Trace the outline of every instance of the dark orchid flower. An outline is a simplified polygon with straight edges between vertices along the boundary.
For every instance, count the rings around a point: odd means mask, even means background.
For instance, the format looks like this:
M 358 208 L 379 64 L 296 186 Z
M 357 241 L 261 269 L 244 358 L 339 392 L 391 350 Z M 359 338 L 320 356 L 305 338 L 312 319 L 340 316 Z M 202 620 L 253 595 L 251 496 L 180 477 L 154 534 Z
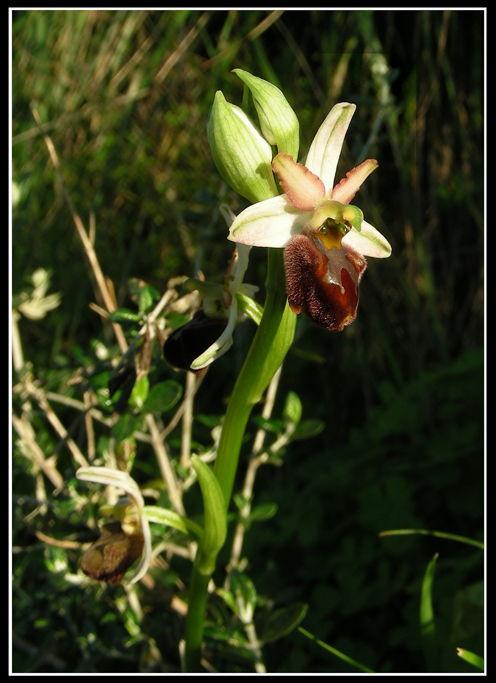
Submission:
M 253 318 L 258 325 L 260 316 L 253 298 L 259 287 L 242 282 L 248 266 L 250 247 L 245 245 L 237 245 L 227 268 L 223 285 L 189 279 L 185 285 L 192 290 L 198 290 L 202 298 L 202 307 L 190 321 L 173 332 L 164 343 L 163 349 L 165 360 L 174 367 L 194 372 L 200 374 L 209 364 L 229 350 L 233 342 L 233 331 L 238 321 L 246 314 Z M 229 227 L 236 216 L 225 204 L 220 209 Z
M 105 467 L 88 466 L 79 468 L 76 472 L 76 478 L 82 481 L 87 481 L 115 487 L 124 491 L 133 502 L 137 515 L 133 515 L 133 523 L 130 532 L 119 522 L 115 522 L 113 526 L 105 525 L 101 538 L 92 545 L 81 558 L 80 565 L 85 574 L 95 579 L 107 581 L 113 584 L 121 583 L 126 572 L 138 557 L 142 557 L 133 575 L 129 580 L 129 584 L 135 583 L 145 575 L 150 563 L 152 550 L 150 529 L 147 517 L 144 513 L 144 501 L 138 485 L 127 472 Z

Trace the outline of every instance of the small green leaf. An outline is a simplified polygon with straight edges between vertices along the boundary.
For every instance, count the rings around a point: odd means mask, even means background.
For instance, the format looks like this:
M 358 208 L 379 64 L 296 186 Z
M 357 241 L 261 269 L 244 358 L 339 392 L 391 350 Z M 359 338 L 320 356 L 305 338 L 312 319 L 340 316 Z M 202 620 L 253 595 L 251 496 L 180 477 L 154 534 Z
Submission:
M 148 376 L 145 375 L 135 382 L 133 390 L 131 394 L 130 401 L 133 405 L 133 406 L 139 410 L 142 410 L 149 393 L 149 381 Z
M 125 414 L 120 416 L 116 423 L 112 426 L 111 431 L 112 436 L 118 444 L 125 439 L 131 437 L 137 427 L 137 417 L 129 413 Z
M 186 534 L 191 535 L 197 540 L 200 541 L 203 536 L 203 529 L 197 524 L 191 520 L 171 510 L 157 506 L 144 506 L 143 512 L 150 522 L 162 524 L 176 529 Z
M 174 331 L 184 325 L 190 321 L 191 317 L 187 315 L 178 314 L 176 315 L 172 315 L 169 317 L 167 317 L 167 325 Z
M 212 429 L 220 425 L 221 421 L 221 417 L 219 415 L 209 414 L 200 414 L 196 416 L 196 420 L 210 429 Z
M 154 302 L 159 296 L 159 292 L 155 288 L 150 285 L 147 285 L 141 289 L 139 293 L 139 311 L 142 313 L 146 313 L 150 312 L 154 304 Z
M 134 312 L 129 309 L 125 308 L 120 308 L 110 313 L 109 314 L 109 318 L 113 323 L 117 323 L 125 327 L 132 327 L 142 322 L 142 315 Z
M 178 402 L 182 395 L 183 390 L 181 385 L 174 380 L 168 380 L 154 385 L 151 389 L 143 405 L 143 412 L 148 413 L 161 413 L 171 409 Z
M 233 495 L 233 501 L 239 510 L 241 510 L 248 504 L 249 500 L 249 499 L 245 498 L 241 493 L 237 492 L 236 491 Z
M 271 615 L 261 629 L 258 630 L 260 640 L 264 642 L 268 642 L 276 640 L 286 635 L 299 625 L 307 613 L 308 605 L 304 603 L 294 603 L 278 610 Z
M 236 608 L 236 613 L 244 624 L 248 624 L 252 622 L 257 598 L 257 593 L 254 585 L 250 578 L 236 570 L 232 570 L 230 580 L 230 586 L 235 600 Z
M 261 416 L 254 416 L 253 419 L 259 429 L 274 433 L 278 435 L 282 433 L 284 426 L 283 422 L 279 419 L 273 418 L 266 419 Z
M 277 512 L 278 508 L 277 504 L 273 503 L 265 503 L 257 506 L 252 510 L 248 518 L 248 521 L 264 521 L 269 519 L 273 517 Z
M 301 440 L 311 438 L 317 435 L 322 432 L 325 427 L 325 423 L 321 420 L 317 419 L 307 419 L 300 422 L 293 435 L 291 438 Z
M 302 413 L 302 406 L 301 401 L 296 393 L 291 390 L 287 395 L 284 409 L 283 413 L 284 419 L 292 423 L 298 424 L 300 421 Z
M 215 561 L 218 552 L 224 544 L 227 530 L 226 512 L 224 498 L 219 483 L 213 471 L 198 456 L 192 455 L 192 464 L 198 477 L 203 499 L 204 509 L 204 534 L 195 563 L 195 567 L 200 574 L 207 575 L 211 574 L 215 568 Z
M 228 590 L 220 587 L 221 588 L 217 588 L 216 592 L 224 601 L 233 612 L 233 613 L 238 614 L 238 610 L 235 599 L 232 593 Z

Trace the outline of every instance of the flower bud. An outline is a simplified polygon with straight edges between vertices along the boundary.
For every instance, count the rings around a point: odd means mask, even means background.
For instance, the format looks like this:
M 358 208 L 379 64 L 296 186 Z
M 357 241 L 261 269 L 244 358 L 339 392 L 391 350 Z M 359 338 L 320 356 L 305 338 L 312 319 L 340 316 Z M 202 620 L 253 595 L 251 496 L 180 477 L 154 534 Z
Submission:
M 233 69 L 246 86 L 250 89 L 258 115 L 262 134 L 271 145 L 276 145 L 279 152 L 289 154 L 297 161 L 299 146 L 299 124 L 296 115 L 280 89 L 272 84 L 241 69 Z
M 210 111 L 207 123 L 207 134 L 213 157 L 218 170 L 222 178 L 239 194 L 253 203 L 278 195 L 271 167 L 272 155 L 271 147 L 260 134 L 245 113 L 238 107 L 227 102 L 219 90 L 215 96 L 214 102 Z

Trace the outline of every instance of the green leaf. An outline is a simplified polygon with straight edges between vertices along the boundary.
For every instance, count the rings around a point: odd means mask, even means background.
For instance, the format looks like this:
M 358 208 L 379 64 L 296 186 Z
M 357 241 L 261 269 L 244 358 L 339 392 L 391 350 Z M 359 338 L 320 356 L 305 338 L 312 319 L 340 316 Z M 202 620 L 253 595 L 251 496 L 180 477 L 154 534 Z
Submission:
M 125 439 L 131 437 L 137 427 L 137 417 L 129 413 L 125 414 L 120 416 L 116 423 L 112 426 L 111 431 L 112 436 L 118 444 Z
M 110 313 L 109 314 L 109 318 L 113 323 L 117 323 L 125 327 L 133 327 L 142 322 L 142 315 L 134 312 L 129 309 L 125 308 L 120 308 Z
M 145 375 L 135 382 L 133 390 L 131 394 L 130 401 L 138 410 L 142 410 L 149 393 L 149 380 L 147 375 Z
M 153 307 L 155 301 L 159 296 L 159 292 L 155 288 L 150 285 L 147 285 L 141 289 L 139 293 L 139 311 L 142 313 L 146 313 L 150 312 Z
M 279 419 L 273 418 L 264 418 L 261 416 L 254 416 L 253 420 L 259 429 L 262 429 L 268 432 L 271 432 L 278 435 L 282 433 L 284 426 L 283 422 Z
M 237 607 L 235 599 L 231 591 L 220 587 L 215 591 L 224 601 L 233 612 L 233 613 L 237 614 Z
M 294 439 L 301 440 L 315 437 L 317 435 L 322 432 L 325 427 L 325 423 L 321 420 L 317 419 L 307 419 L 300 422 L 294 433 L 292 437 Z
M 223 495 L 218 481 L 212 470 L 198 456 L 192 455 L 192 464 L 198 477 L 203 499 L 204 509 L 204 534 L 195 563 L 195 567 L 200 574 L 207 575 L 211 574 L 215 568 L 216 555 L 224 543 L 227 531 L 226 509 Z
M 304 603 L 294 603 L 278 610 L 272 614 L 258 631 L 259 639 L 264 642 L 268 642 L 276 640 L 288 634 L 301 623 L 306 614 L 308 609 L 308 605 Z
M 252 623 L 257 597 L 257 593 L 254 585 L 249 577 L 233 568 L 230 578 L 230 587 L 235 601 L 236 613 L 244 624 Z
M 300 421 L 302 413 L 302 406 L 301 401 L 296 393 L 291 390 L 287 395 L 284 409 L 283 413 L 284 419 L 292 423 L 298 424 Z
M 190 321 L 191 316 L 179 314 L 172 314 L 167 317 L 167 324 L 173 331 L 184 325 Z
M 248 521 L 264 521 L 269 519 L 273 517 L 277 512 L 278 508 L 277 504 L 273 503 L 265 503 L 257 506 L 253 509 L 248 517 Z
M 161 413 L 171 409 L 181 398 L 183 390 L 182 386 L 174 380 L 168 380 L 154 385 L 151 389 L 143 405 L 143 412 L 150 413 Z
M 246 506 L 249 501 L 249 499 L 245 498 L 241 493 L 237 492 L 236 491 L 233 495 L 232 499 L 235 504 L 239 510 L 241 510 Z
M 176 529 L 186 534 L 193 536 L 196 540 L 201 541 L 203 534 L 203 529 L 197 524 L 191 520 L 171 510 L 157 506 L 144 506 L 143 511 L 150 522 L 162 524 Z

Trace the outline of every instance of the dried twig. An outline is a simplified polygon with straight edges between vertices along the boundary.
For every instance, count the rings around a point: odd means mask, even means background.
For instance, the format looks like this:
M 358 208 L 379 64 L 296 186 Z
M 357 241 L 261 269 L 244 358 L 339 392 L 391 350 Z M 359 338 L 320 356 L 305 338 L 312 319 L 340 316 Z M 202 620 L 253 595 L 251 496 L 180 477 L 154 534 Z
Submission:
M 259 429 L 255 437 L 251 456 L 248 465 L 243 486 L 242 493 L 243 498 L 246 502 L 239 512 L 241 519 L 247 519 L 251 511 L 251 503 L 256 473 L 261 464 L 267 461 L 269 455 L 261 452 L 263 447 L 266 434 L 265 429 Z M 226 589 L 229 585 L 230 570 L 238 566 L 240 560 L 242 547 L 246 528 L 244 524 L 240 522 L 236 527 L 232 544 L 230 560 L 227 569 L 225 584 Z M 263 419 L 269 419 L 272 413 L 282 369 L 281 365 L 270 382 L 266 395 L 264 406 L 262 412 Z
M 182 494 L 175 473 L 171 464 L 167 453 L 165 444 L 158 428 L 155 419 L 152 414 L 147 414 L 145 418 L 152 438 L 152 443 L 162 476 L 166 484 L 170 501 L 175 510 L 181 515 L 185 515 L 185 510 L 182 501 Z
M 102 271 L 93 245 L 85 229 L 82 221 L 76 210 L 62 177 L 58 156 L 53 143 L 50 137 L 44 133 L 43 136 L 51 159 L 61 186 L 79 236 L 93 272 L 102 297 L 108 312 L 116 311 L 116 305 L 109 291 L 108 285 Z M 127 350 L 127 343 L 124 334 L 120 325 L 112 323 L 114 333 L 122 353 Z M 32 107 L 33 116 L 37 124 L 41 127 L 41 121 L 36 108 Z

